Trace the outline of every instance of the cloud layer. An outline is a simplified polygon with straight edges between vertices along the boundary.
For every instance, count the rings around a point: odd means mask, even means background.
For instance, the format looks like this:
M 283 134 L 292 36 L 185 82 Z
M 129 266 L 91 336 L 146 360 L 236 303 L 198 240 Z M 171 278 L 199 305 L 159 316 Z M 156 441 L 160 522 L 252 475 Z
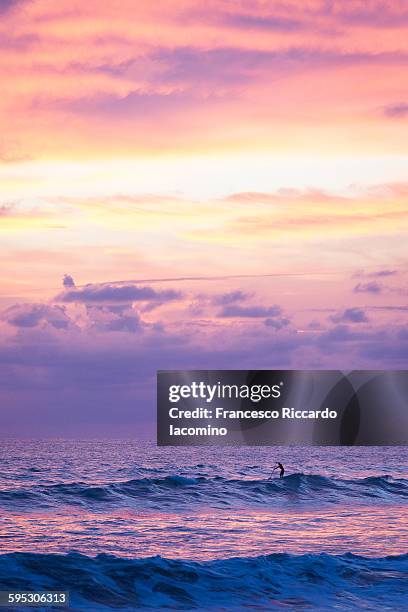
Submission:
M 408 229 L 407 138 L 408 12 L 405 0 L 370 1 L 283 0 L 279 2 L 215 0 L 97 1 L 4 0 L 0 5 L 0 124 L 0 234 L 1 285 L 0 290 L 0 431 L 12 435 L 152 435 L 155 415 L 155 370 L 162 368 L 405 368 L 407 361 L 407 247 Z
M 65 435 L 126 435 L 152 435 L 155 419 L 155 378 L 157 369 L 296 368 L 404 368 L 408 361 L 408 336 L 405 329 L 408 309 L 390 310 L 391 306 L 371 304 L 345 307 L 328 318 L 325 309 L 288 308 L 278 304 L 262 306 L 259 291 L 235 287 L 226 292 L 195 293 L 193 286 L 182 291 L 157 289 L 147 286 L 125 286 L 123 292 L 115 285 L 88 285 L 81 290 L 72 288 L 69 281 L 67 291 L 79 291 L 79 300 L 69 299 L 62 306 L 59 302 L 15 304 L 2 310 L 0 331 L 0 390 L 4 401 L 0 421 L 3 430 L 29 435 L 58 435 L 62 427 Z M 144 310 L 144 301 L 163 300 L 162 309 Z M 349 279 L 348 298 L 353 297 L 353 279 Z M 189 308 L 198 302 L 201 308 Z

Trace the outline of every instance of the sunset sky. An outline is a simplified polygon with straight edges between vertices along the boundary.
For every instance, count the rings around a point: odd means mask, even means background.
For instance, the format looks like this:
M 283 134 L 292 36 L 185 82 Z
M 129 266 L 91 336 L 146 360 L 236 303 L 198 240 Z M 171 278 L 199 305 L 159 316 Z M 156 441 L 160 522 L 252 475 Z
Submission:
M 340 368 L 405 369 L 408 361 L 408 282 L 408 5 L 406 0 L 380 1 L 284 0 L 280 1 L 104 0 L 0 0 L 0 267 L 0 436 L 151 436 L 155 428 L 155 370 L 186 368 Z

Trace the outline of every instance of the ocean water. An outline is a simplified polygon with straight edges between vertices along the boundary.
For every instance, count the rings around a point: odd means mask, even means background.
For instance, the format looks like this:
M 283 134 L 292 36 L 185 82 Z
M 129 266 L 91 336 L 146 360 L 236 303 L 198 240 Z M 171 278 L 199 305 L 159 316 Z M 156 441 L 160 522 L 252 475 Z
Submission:
M 249 448 L 214 447 L 158 448 L 153 443 L 121 440 L 87 441 L 9 441 L 0 443 L 0 589 L 43 589 L 70 590 L 72 610 L 191 609 L 213 610 L 270 609 L 408 610 L 408 449 L 399 447 Z M 270 471 L 278 459 L 286 467 L 283 481 Z

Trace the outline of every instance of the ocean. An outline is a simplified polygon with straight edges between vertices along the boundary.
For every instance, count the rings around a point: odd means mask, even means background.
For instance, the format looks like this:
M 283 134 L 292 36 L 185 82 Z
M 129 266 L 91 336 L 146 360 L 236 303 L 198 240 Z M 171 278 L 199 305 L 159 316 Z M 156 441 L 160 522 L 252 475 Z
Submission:
M 124 440 L 76 441 L 68 440 L 5 440 L 0 445 L 0 590 L 69 590 L 71 610 L 153 609 L 202 610 L 339 609 L 408 610 L 408 449 L 400 447 L 224 447 L 158 448 L 154 443 Z M 279 460 L 285 465 L 285 478 L 281 480 L 271 467 Z

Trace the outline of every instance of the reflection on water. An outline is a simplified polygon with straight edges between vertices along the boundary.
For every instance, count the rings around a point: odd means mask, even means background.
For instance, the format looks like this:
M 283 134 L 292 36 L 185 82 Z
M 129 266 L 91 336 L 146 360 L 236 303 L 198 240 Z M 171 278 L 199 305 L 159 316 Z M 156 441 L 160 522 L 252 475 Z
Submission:
M 108 553 L 124 557 L 145 557 L 153 555 L 181 559 L 210 559 L 237 556 L 244 557 L 281 552 L 294 553 L 325 552 L 335 554 L 350 552 L 370 556 L 404 553 L 408 551 L 408 528 L 406 518 L 406 506 L 408 499 L 408 448 L 288 448 L 158 448 L 154 443 L 118 440 L 96 441 L 27 441 L 11 440 L 0 442 L 0 553 L 20 551 L 63 553 L 74 550 L 90 555 Z M 288 478 L 269 480 L 272 468 L 278 459 L 285 465 Z
M 20 515 L 12 514 L 3 515 L 0 527 L 1 552 L 25 551 L 62 553 L 74 550 L 90 555 L 105 553 L 130 557 L 143 557 L 158 555 L 170 558 L 201 560 L 237 556 L 251 556 L 281 552 L 293 553 L 324 552 L 336 554 L 347 552 L 369 556 L 382 556 L 406 553 L 408 549 L 408 527 L 405 506 L 360 507 L 294 511 L 241 511 L 235 514 L 230 511 L 210 511 L 191 514 L 139 512 L 120 509 L 105 513 L 93 513 L 82 511 L 66 513 L 36 513 Z
M 397 610 L 406 609 L 408 556 L 408 527 L 406 516 L 408 497 L 408 448 L 162 448 L 134 441 L 12 441 L 0 442 L 0 582 L 3 589 L 49 590 L 63 587 L 70 591 L 74 609 L 85 610 L 125 609 L 248 609 Z M 287 477 L 270 479 L 272 467 L 278 459 L 285 465 Z M 75 550 L 82 555 L 63 554 Z
M 277 460 L 283 461 L 287 474 L 299 473 L 316 474 L 338 479 L 355 479 L 388 474 L 396 478 L 408 478 L 408 447 L 179 447 L 157 447 L 153 442 L 125 440 L 1 440 L 0 445 L 0 489 L 8 489 L 12 486 L 47 485 L 71 482 L 79 482 L 97 484 L 133 478 L 164 476 L 174 474 L 189 477 L 212 477 L 219 476 L 230 479 L 250 480 L 268 478 Z

